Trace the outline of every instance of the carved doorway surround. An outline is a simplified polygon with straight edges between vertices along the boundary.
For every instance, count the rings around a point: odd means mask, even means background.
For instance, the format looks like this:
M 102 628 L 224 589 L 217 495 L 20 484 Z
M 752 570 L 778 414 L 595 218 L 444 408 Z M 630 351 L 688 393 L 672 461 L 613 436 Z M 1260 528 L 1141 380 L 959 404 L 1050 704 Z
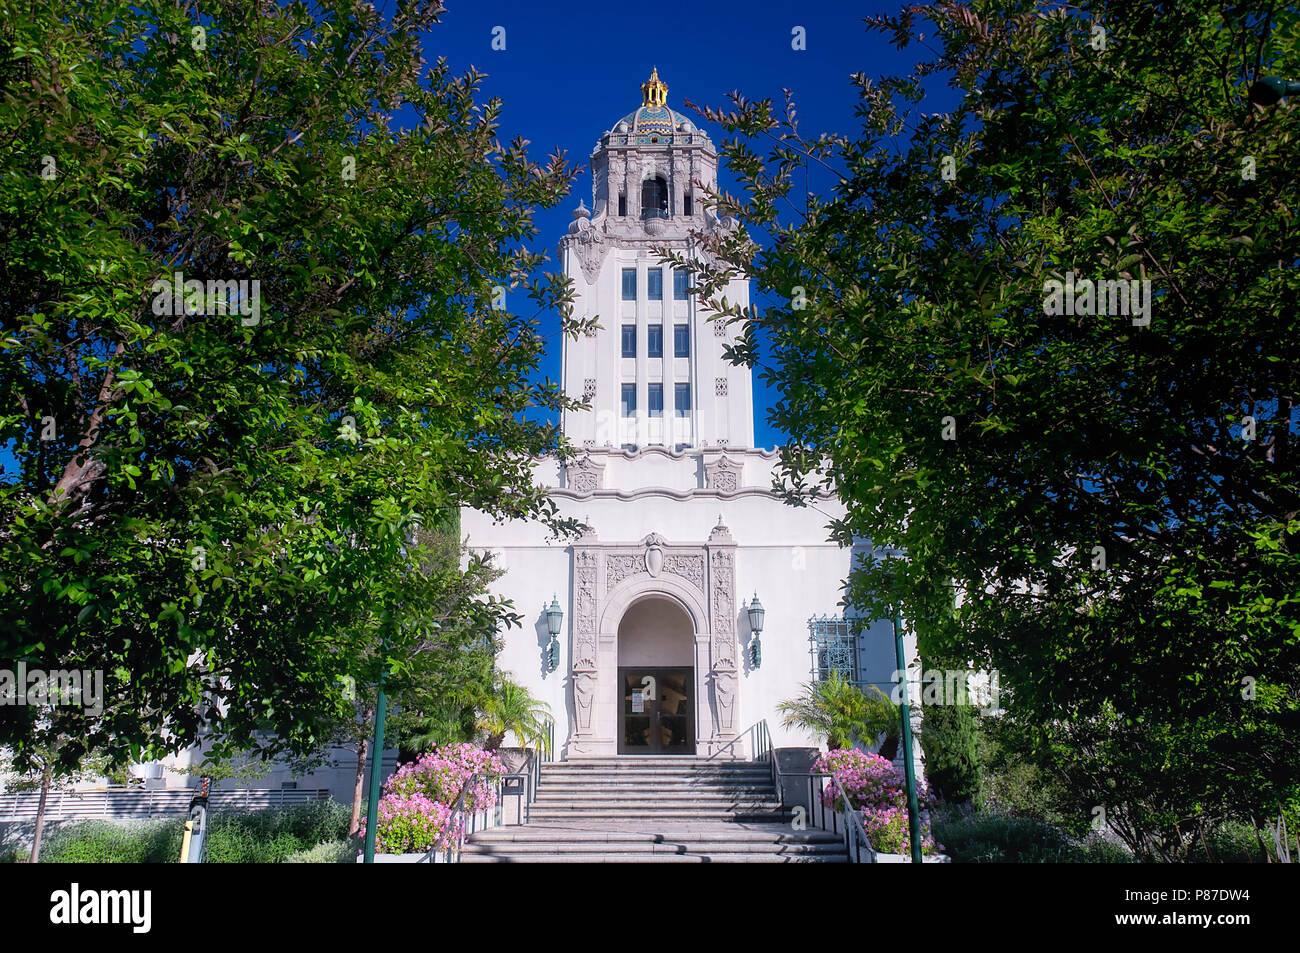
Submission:
M 618 688 L 618 629 L 624 613 L 634 602 L 651 595 L 672 599 L 682 607 L 691 621 L 694 642 L 697 753 L 746 756 L 737 742 L 740 726 L 739 680 L 736 645 L 735 540 L 721 520 L 703 544 L 677 544 L 654 532 L 635 543 L 600 541 L 590 528 L 572 545 L 573 573 L 572 603 L 573 635 L 570 664 L 570 700 L 572 704 L 567 750 L 568 758 L 611 756 L 617 754 Z

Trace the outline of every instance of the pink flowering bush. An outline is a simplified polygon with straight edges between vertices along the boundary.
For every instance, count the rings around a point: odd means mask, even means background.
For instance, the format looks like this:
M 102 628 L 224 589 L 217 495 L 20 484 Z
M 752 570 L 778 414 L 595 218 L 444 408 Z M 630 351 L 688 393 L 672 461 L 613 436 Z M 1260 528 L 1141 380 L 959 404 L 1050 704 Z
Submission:
M 457 847 L 460 841 L 463 818 L 453 818 L 453 810 L 471 775 L 478 775 L 465 791 L 464 809 L 466 813 L 477 813 L 494 807 L 497 799 L 494 785 L 486 775 L 504 774 L 504 766 L 496 755 L 468 742 L 430 751 L 419 759 L 401 766 L 387 781 L 378 808 L 378 828 L 376 832 L 376 850 L 387 853 L 408 853 Z
M 890 761 L 877 755 L 853 749 L 835 749 L 818 756 L 810 773 L 831 775 L 822 792 L 823 805 L 842 811 L 846 796 L 850 807 L 861 812 L 864 829 L 873 848 L 882 853 L 910 853 L 910 845 L 907 800 L 904 778 Z M 921 808 L 922 853 L 936 853 L 939 849 L 931 834 L 928 813 L 933 798 L 922 783 L 918 789 L 918 803 Z
M 501 775 L 505 770 L 499 757 L 469 742 L 432 750 L 416 761 L 401 766 L 385 785 L 385 793 L 403 796 L 422 794 L 432 800 L 451 806 L 455 805 L 465 783 L 471 775 Z M 494 806 L 496 802 L 495 790 L 486 777 L 478 777 L 466 793 L 464 807 L 467 812 L 479 812 Z
M 432 800 L 420 794 L 405 796 L 387 794 L 381 798 L 378 808 L 378 822 L 375 841 L 377 853 L 412 853 L 453 848 L 460 843 L 461 822 L 454 820 L 451 806 Z M 363 818 L 360 834 L 365 837 L 365 822 Z

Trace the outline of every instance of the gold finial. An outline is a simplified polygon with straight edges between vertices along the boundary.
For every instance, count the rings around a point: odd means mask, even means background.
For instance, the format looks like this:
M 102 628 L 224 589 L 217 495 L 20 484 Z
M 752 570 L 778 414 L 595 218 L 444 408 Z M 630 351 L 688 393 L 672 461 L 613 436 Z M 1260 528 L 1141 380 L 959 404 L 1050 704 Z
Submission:
M 641 86 L 644 106 L 662 106 L 666 104 L 668 88 L 659 78 L 655 67 L 649 80 Z

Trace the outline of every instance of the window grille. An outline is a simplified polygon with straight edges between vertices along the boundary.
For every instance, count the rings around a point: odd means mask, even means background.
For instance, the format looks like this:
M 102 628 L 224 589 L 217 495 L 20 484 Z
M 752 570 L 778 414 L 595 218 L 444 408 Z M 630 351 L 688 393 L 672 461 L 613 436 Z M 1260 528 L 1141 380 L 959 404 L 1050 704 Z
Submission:
M 860 620 L 823 616 L 809 619 L 812 662 L 812 676 L 815 681 L 827 680 L 832 672 L 839 672 L 844 679 L 855 683 L 859 682 L 858 655 L 858 642 L 862 624 Z

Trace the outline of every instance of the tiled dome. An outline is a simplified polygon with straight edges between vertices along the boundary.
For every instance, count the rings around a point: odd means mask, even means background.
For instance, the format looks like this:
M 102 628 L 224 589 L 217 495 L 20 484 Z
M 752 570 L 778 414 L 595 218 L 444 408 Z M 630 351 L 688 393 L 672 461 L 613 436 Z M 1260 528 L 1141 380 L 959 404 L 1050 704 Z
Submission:
M 633 134 L 639 135 L 656 133 L 666 135 L 671 135 L 682 118 L 679 114 L 665 106 L 643 105 L 631 115 L 630 122 Z
M 673 135 L 696 134 L 700 132 L 687 117 L 666 106 L 667 86 L 659 79 L 656 68 L 647 82 L 642 85 L 643 103 L 639 108 L 627 115 L 614 126 L 614 133 L 629 135 L 637 144 L 653 144 Z

